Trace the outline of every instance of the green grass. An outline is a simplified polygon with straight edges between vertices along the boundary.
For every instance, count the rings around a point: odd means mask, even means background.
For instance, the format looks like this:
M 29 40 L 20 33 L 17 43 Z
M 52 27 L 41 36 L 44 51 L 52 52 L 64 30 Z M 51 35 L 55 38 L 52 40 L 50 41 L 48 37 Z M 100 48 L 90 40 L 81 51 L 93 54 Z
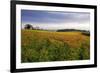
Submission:
M 22 35 L 21 40 L 21 62 L 38 62 L 53 61 L 61 61 L 76 60 L 85 60 L 90 59 L 90 37 L 85 35 L 81 34 L 81 32 L 52 32 L 48 31 L 34 30 L 22 30 L 21 37 Z

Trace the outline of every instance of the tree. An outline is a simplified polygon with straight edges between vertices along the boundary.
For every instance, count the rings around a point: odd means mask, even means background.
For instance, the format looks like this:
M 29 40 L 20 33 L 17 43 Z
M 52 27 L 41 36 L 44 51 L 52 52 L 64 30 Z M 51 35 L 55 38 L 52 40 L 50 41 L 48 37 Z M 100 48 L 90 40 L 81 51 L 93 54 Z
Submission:
M 32 25 L 28 24 L 26 24 L 24 28 L 27 29 L 33 29 Z

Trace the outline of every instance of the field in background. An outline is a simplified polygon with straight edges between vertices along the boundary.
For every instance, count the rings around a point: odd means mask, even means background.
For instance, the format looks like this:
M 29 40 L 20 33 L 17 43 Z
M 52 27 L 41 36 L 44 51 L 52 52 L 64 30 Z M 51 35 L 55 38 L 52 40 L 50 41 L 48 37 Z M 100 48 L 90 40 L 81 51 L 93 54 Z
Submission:
M 71 31 L 65 32 L 54 32 L 39 30 L 22 30 L 21 35 L 21 62 L 38 62 L 57 61 L 61 61 L 76 60 L 85 60 L 90 59 L 90 36 L 88 36 L 81 33 L 83 32 L 69 32 Z

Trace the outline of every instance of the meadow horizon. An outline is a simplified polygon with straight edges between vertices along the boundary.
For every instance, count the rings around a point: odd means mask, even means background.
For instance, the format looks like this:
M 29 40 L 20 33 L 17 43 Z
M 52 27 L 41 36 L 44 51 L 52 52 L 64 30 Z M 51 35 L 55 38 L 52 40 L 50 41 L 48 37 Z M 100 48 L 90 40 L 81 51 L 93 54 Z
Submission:
M 33 62 L 40 62 L 57 61 L 82 60 L 89 60 L 90 58 L 90 23 L 90 14 L 87 12 L 63 12 L 51 11 L 47 11 L 29 10 L 21 10 L 21 25 L 22 23 L 21 32 L 21 61 L 22 63 Z M 57 30 L 56 32 L 50 31 L 43 31 L 46 30 Z M 67 30 L 68 29 L 77 29 L 75 30 Z M 82 30 L 88 30 L 86 31 L 80 31 Z M 66 29 L 66 30 L 62 30 L 62 29 Z

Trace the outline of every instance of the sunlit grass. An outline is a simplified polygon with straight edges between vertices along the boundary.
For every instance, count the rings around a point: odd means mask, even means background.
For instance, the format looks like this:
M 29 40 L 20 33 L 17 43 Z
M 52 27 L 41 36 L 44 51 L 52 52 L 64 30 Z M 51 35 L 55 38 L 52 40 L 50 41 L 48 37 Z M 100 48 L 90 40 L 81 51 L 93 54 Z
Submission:
M 37 30 L 22 30 L 21 37 L 21 59 L 22 57 L 21 61 L 24 62 L 37 62 L 52 61 L 60 61 L 75 60 L 82 60 L 89 59 L 90 57 L 90 37 L 85 35 L 81 34 L 81 32 L 53 32 L 49 31 Z

